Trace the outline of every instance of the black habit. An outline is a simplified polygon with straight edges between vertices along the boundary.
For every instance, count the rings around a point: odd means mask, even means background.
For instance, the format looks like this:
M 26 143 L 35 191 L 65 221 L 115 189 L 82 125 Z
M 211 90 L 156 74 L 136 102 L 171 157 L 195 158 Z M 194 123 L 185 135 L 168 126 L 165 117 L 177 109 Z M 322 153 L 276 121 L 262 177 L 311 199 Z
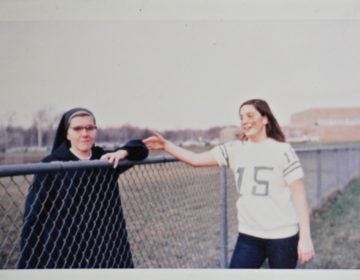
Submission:
M 117 180 L 119 175 L 131 167 L 130 165 L 115 169 L 109 168 L 82 169 L 52 172 L 36 175 L 27 195 L 24 212 L 24 223 L 21 234 L 21 253 L 17 268 L 134 268 L 121 201 Z M 69 149 L 68 143 L 64 142 L 62 144 L 55 146 L 51 154 L 43 159 L 43 162 L 62 161 L 75 161 L 79 160 Z M 128 160 L 141 160 L 147 157 L 148 150 L 141 140 L 131 140 L 122 148 L 128 151 Z M 91 159 L 98 159 L 107 152 L 99 147 L 93 146 Z

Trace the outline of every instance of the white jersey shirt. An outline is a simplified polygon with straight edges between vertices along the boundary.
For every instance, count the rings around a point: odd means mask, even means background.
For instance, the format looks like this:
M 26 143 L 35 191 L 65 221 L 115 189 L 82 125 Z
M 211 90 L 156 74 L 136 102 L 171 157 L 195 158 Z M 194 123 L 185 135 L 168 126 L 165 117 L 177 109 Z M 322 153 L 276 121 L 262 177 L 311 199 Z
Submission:
M 290 237 L 298 232 L 298 220 L 294 206 L 291 197 L 291 193 L 288 185 L 298 179 L 303 178 L 304 174 L 298 157 L 290 144 L 276 141 L 271 138 L 268 138 L 261 142 L 257 143 L 249 141 L 234 141 L 217 146 L 211 150 L 211 152 L 220 166 L 227 166 L 231 168 L 234 173 L 236 186 L 239 196 L 237 203 L 238 229 L 242 233 L 262 238 L 271 239 Z

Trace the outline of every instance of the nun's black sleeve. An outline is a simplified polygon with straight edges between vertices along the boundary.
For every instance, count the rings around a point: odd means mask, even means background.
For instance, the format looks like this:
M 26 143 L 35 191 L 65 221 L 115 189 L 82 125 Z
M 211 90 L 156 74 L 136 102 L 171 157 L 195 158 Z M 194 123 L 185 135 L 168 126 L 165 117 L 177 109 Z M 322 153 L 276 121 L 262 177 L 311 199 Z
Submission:
M 124 145 L 125 146 L 118 148 L 121 149 L 126 150 L 128 153 L 128 155 L 126 159 L 133 161 L 143 160 L 144 159 L 148 156 L 149 152 L 147 148 L 144 143 L 140 140 L 136 139 L 137 140 L 131 140 Z

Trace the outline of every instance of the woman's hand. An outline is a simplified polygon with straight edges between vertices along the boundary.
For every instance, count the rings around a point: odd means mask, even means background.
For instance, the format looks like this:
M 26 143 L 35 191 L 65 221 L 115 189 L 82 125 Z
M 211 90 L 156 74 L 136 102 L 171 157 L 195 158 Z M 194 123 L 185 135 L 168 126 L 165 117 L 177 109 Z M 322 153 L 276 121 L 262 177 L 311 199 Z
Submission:
M 143 142 L 147 147 L 150 150 L 158 150 L 165 149 L 165 147 L 167 140 L 160 134 L 156 132 L 154 132 L 154 135 L 147 138 L 143 140 Z
M 306 238 L 302 238 L 300 237 L 298 244 L 298 258 L 301 264 L 304 264 L 311 260 L 314 257 L 315 253 L 314 247 L 312 241 L 310 237 Z
M 104 154 L 100 159 L 101 160 L 106 160 L 110 163 L 113 164 L 113 167 L 116 168 L 120 160 L 124 159 L 128 156 L 128 152 L 125 150 L 120 149 L 120 150 L 113 152 Z

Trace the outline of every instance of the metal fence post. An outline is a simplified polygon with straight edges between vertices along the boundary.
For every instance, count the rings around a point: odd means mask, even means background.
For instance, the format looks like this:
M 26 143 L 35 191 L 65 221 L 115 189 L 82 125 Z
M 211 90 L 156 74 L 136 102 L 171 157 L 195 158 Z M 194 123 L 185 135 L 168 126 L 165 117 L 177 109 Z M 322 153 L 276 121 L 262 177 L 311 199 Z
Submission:
M 226 166 L 225 168 L 224 166 L 220 168 L 220 206 L 221 216 L 220 239 L 220 264 L 222 268 L 227 268 L 228 250 L 227 251 L 228 239 L 228 232 L 227 209 L 227 177 Z
M 318 149 L 317 152 L 317 192 L 316 196 L 317 200 L 317 205 L 320 206 L 322 201 L 322 177 L 322 161 L 321 156 L 322 158 L 321 149 Z
M 340 155 L 340 151 L 336 148 L 334 149 L 335 157 L 335 165 L 336 171 L 335 169 L 336 181 L 336 188 L 340 188 L 341 186 L 341 175 L 339 171 L 340 169 L 341 171 L 340 166 L 340 158 L 339 160 Z

